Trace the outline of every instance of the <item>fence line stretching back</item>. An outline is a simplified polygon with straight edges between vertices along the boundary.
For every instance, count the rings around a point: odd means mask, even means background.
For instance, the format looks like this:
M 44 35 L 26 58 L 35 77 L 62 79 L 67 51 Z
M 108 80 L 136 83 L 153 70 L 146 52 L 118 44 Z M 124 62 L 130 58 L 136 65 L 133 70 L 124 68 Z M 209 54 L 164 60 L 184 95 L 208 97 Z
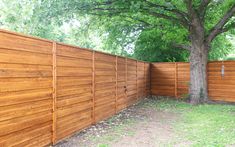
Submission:
M 180 98 L 187 97 L 189 89 L 190 81 L 190 67 L 189 63 L 179 62 L 173 63 L 151 63 L 151 94 L 158 96 L 171 96 Z M 208 63 L 207 68 L 208 91 L 209 97 L 211 100 L 229 102 L 235 102 L 235 61 L 214 61 Z
M 47 40 L 23 35 L 7 31 L 0 30 L 0 127 L 0 146 L 44 146 L 56 143 L 62 139 L 71 135 L 76 132 L 111 116 L 150 94 L 150 63 L 139 61 L 132 59 L 121 57 L 68 45 Z

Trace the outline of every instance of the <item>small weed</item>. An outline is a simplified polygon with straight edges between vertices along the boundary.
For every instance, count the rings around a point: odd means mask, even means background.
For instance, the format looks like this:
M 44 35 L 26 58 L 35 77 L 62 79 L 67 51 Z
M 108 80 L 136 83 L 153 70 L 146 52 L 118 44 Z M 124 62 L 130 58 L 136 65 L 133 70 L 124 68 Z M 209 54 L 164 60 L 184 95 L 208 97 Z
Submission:
M 99 144 L 98 147 L 109 147 L 109 145 L 105 144 Z

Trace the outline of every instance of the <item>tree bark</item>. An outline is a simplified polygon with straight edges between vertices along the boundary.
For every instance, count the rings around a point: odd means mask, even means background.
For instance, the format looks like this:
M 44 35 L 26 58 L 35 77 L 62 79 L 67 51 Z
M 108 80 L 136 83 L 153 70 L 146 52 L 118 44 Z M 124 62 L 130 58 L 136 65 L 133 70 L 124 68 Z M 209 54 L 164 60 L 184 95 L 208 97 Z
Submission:
M 207 101 L 208 97 L 207 84 L 207 70 L 208 52 L 208 48 L 206 44 L 207 43 L 200 44 L 196 41 L 193 41 L 192 44 L 192 49 L 190 55 L 190 103 L 194 104 L 198 104 Z

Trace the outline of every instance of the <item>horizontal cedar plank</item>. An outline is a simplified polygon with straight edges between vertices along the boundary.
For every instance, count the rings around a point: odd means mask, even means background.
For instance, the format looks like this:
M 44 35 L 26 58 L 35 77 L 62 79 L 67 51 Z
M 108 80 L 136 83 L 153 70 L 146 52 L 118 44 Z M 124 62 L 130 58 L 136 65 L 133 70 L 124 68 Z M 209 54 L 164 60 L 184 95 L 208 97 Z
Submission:
M 208 83 L 211 84 L 224 85 L 235 85 L 235 81 L 233 80 L 228 80 L 230 79 L 224 80 L 210 80 L 209 78 Z
M 87 59 L 92 60 L 92 52 L 94 51 L 89 50 L 85 50 L 78 47 L 74 47 L 70 46 L 57 44 L 57 53 L 56 51 L 57 55 L 62 56 L 68 57 L 72 57 L 80 59 Z
M 118 59 L 117 63 L 119 68 L 120 67 L 122 67 L 120 68 L 125 67 L 125 60 L 121 61 Z
M 52 57 L 51 55 L 43 54 L 28 52 L 21 51 L 9 50 L 4 49 L 0 48 L 0 63 L 4 63 L 27 64 L 45 65 L 52 65 Z
M 83 78 L 79 77 L 57 77 L 57 86 L 59 87 L 63 87 L 61 88 L 65 87 L 72 86 L 77 86 L 79 85 L 90 84 L 91 86 L 92 82 L 92 76 L 87 76 L 89 77 L 81 77 Z
M 64 130 L 68 127 L 72 125 L 71 124 L 77 123 L 81 120 L 85 120 L 83 119 L 90 120 L 91 118 L 91 109 L 87 109 L 89 110 L 85 110 L 79 113 L 75 113 L 71 115 L 69 115 L 65 117 L 58 119 L 57 124 L 57 129 L 60 130 Z
M 108 111 L 111 112 L 109 111 L 114 112 L 115 112 L 115 102 L 109 102 L 111 103 L 107 103 L 102 105 L 96 105 L 95 108 L 95 115 L 100 115 L 98 114 L 104 113 Z
M 117 73 L 118 79 L 122 79 L 126 77 L 126 74 L 124 73 Z
M 121 88 L 117 90 L 118 92 L 118 98 L 120 96 L 124 96 L 125 98 L 125 90 L 126 92 L 125 88 Z
M 160 83 L 159 81 L 159 83 L 155 82 L 150 83 L 154 86 L 174 86 L 176 84 L 174 83 L 164 82 Z
M 211 89 L 228 89 L 232 91 L 234 91 L 231 89 L 234 89 L 235 92 L 235 85 L 224 85 L 210 84 L 209 82 L 208 87 Z
M 96 88 L 95 89 L 96 91 L 103 90 L 111 89 L 115 89 L 116 85 L 116 83 L 115 82 L 112 82 L 108 83 L 101 83 L 95 84 Z
M 133 90 L 128 90 L 127 93 L 128 97 L 130 95 L 137 94 L 137 93 L 136 89 L 131 89 Z
M 111 55 L 97 52 L 95 54 L 95 60 L 98 61 L 98 60 L 101 61 L 114 62 L 116 62 L 116 56 L 115 55 Z
M 20 91 L 24 90 L 37 89 L 44 88 L 48 88 L 52 87 L 52 79 L 50 78 L 5 78 L 0 80 L 0 92 Z
M 57 59 L 57 67 L 61 67 L 59 66 L 66 67 L 71 67 L 86 68 L 92 68 L 92 60 L 84 59 L 79 59 L 66 57 L 58 56 L 56 57 Z
M 112 82 L 115 82 L 116 80 L 116 76 L 96 76 L 95 78 L 95 82 L 98 83 Z
M 116 60 L 114 61 L 98 60 L 95 60 L 95 66 L 98 66 L 102 68 L 101 65 L 107 66 L 111 67 L 116 66 Z
M 102 76 L 107 75 L 111 75 L 116 76 L 116 71 L 112 70 L 114 71 L 110 70 L 108 71 L 97 71 L 96 70 L 95 75 L 99 75 L 97 76 L 101 75 L 99 76 L 104 75 Z
M 84 119 L 82 120 L 81 120 L 77 122 L 66 127 L 66 129 L 61 130 L 57 130 L 57 136 L 56 134 L 57 140 L 58 141 L 73 134 L 74 133 L 82 129 L 83 129 L 88 126 L 91 125 L 92 119 Z
M 225 70 L 224 75 L 224 76 L 228 76 L 228 77 L 232 76 L 235 77 L 235 71 L 228 71 L 226 72 Z M 208 76 L 221 76 L 222 78 L 221 73 L 221 71 L 217 72 L 208 72 Z
M 115 94 L 109 94 L 111 93 L 107 91 L 106 93 L 100 93 L 104 95 L 101 96 L 99 95 L 95 97 L 95 103 L 97 99 L 97 102 L 102 101 L 106 99 L 114 99 L 115 100 L 114 96 L 115 98 Z
M 136 61 L 135 60 L 127 59 L 127 66 L 130 67 L 136 67 Z
M 216 97 L 229 98 L 235 98 L 234 92 L 229 92 L 223 93 L 223 91 L 209 91 L 209 97 Z
M 125 99 L 125 93 L 124 92 L 119 94 L 118 93 L 117 99 L 118 97 L 117 101 L 122 100 L 120 99 Z
M 15 132 L 11 134 L 3 136 L 0 137 L 0 146 L 13 146 L 29 140 L 29 141 L 33 139 L 33 138 L 37 138 L 42 135 L 46 134 L 50 134 L 51 136 L 52 126 L 51 127 L 52 122 L 51 121 L 44 123 L 36 125 L 38 126 L 33 126 L 17 132 Z
M 92 69 L 90 68 L 81 68 L 65 67 L 57 67 L 57 76 L 60 77 L 80 77 L 78 76 L 83 77 L 91 77 L 92 75 Z
M 0 93 L 0 106 L 14 105 L 24 103 L 38 101 L 49 99 L 53 98 L 52 97 L 52 89 L 35 89 L 37 90 L 32 90 L 22 91 L 12 92 Z
M 98 98 L 100 98 L 110 96 L 114 96 L 115 94 L 115 89 L 107 91 L 106 92 L 100 91 L 100 93 L 96 93 L 95 97 Z
M 0 122 L 0 136 L 6 135 L 12 133 L 16 131 L 19 131 L 26 128 L 43 123 L 53 120 L 52 119 L 51 115 L 52 117 L 51 111 L 47 111 L 43 112 L 31 115 L 21 117 L 10 120 Z
M 153 89 L 150 91 L 155 92 L 159 92 L 170 93 L 174 93 L 174 89 L 173 88 L 171 89 Z
M 42 41 L 42 40 L 26 37 L 15 35 L 3 32 L 0 32 L 0 48 L 4 48 L 17 50 L 22 51 L 26 51 L 38 53 L 52 54 L 52 42 Z
M 57 120 L 56 124 L 59 126 L 60 126 L 66 123 L 67 122 L 71 121 L 72 120 L 77 120 L 77 121 L 81 120 L 80 118 L 85 116 L 87 118 L 91 117 L 89 118 L 91 118 L 92 109 L 90 108 L 84 110 L 77 112 L 79 113 L 74 113 L 70 115 L 67 115 L 58 119 Z M 87 117 L 88 116 L 90 117 Z
M 164 90 L 170 90 L 174 91 L 175 86 L 165 86 L 161 85 L 161 86 L 152 85 L 153 87 L 152 86 L 153 89 Z
M 1 78 L 12 77 L 52 77 L 52 67 L 50 66 L 31 65 L 23 64 L 7 64 L 1 63 L 0 66 L 0 76 Z
M 79 112 L 87 109 L 92 108 L 92 104 L 91 101 L 85 101 L 77 104 L 71 105 L 65 107 L 59 108 L 57 110 L 57 118 L 59 118 L 69 115 L 76 113 L 80 113 Z
M 158 64 L 151 64 L 151 67 L 152 69 L 159 68 L 159 69 L 162 68 L 174 69 L 175 68 L 175 64 L 173 63 L 168 63 L 160 64 L 156 63 Z
M 235 102 L 235 98 L 223 97 L 210 97 L 211 100 L 221 101 L 234 102 Z
M 154 95 L 159 96 L 175 96 L 175 94 L 174 93 L 166 92 L 161 92 L 154 91 L 150 92 Z
M 124 66 L 120 66 L 118 65 L 117 67 L 118 73 L 122 73 L 126 71 L 126 67 Z
M 156 82 L 157 83 L 163 83 L 161 82 L 169 83 L 174 83 L 175 81 L 175 79 L 155 79 L 150 81 L 152 81 L 152 83 Z
M 91 93 L 92 91 L 92 85 L 88 84 L 89 85 L 83 85 L 75 86 L 60 88 L 62 89 L 57 88 L 57 97 L 61 97 L 71 95 L 75 95 L 85 93 Z
M 100 122 L 98 121 L 104 120 L 110 117 L 115 114 L 115 109 L 106 109 L 110 111 L 98 112 L 96 112 L 95 117 L 95 123 Z
M 30 115 L 38 113 L 43 112 L 50 110 L 52 110 L 52 103 L 51 99 L 47 99 L 47 100 L 40 101 L 21 104 L 16 105 L 4 106 L 0 107 L 0 122 L 5 120 L 9 120 L 14 118 L 19 117 Z
M 37 137 L 27 141 L 20 144 L 15 145 L 20 147 L 22 146 L 27 147 L 35 146 L 33 147 L 36 147 L 45 146 L 50 144 L 51 142 L 51 134 L 43 134 L 45 135 L 41 135 Z
M 118 85 L 116 86 L 121 87 L 122 87 L 126 85 L 126 82 L 124 81 L 118 81 Z
M 174 72 L 175 70 L 175 68 L 154 68 L 150 71 L 153 72 L 160 73 L 164 73 L 167 72 L 165 73 L 170 72 Z
M 111 111 L 115 110 L 115 101 L 112 102 L 105 105 L 103 105 L 95 106 L 95 113 L 97 114 L 101 112 L 105 113 L 107 111 L 111 110 Z
M 126 78 L 124 77 L 118 77 L 117 81 L 118 79 L 118 83 L 121 82 L 125 81 Z
M 84 96 L 84 93 L 81 97 L 81 95 L 75 95 L 66 97 L 58 98 L 57 101 L 57 108 L 58 108 L 62 107 L 76 104 L 91 100 L 92 100 L 92 94 L 90 93 L 86 94 Z
M 96 97 L 95 103 L 95 107 L 101 106 L 101 105 L 105 106 L 109 105 L 113 103 L 115 103 L 115 94 L 112 98 L 112 96 L 103 98 L 102 98 L 97 99 Z
M 105 102 L 109 100 L 111 101 L 115 101 L 115 94 L 109 94 L 108 96 L 108 94 L 105 96 L 95 96 L 95 104 L 97 104 Z M 108 104 L 108 103 L 107 102 L 107 104 Z
M 208 80 L 235 80 L 235 76 L 223 76 L 225 77 L 217 76 L 208 76 Z

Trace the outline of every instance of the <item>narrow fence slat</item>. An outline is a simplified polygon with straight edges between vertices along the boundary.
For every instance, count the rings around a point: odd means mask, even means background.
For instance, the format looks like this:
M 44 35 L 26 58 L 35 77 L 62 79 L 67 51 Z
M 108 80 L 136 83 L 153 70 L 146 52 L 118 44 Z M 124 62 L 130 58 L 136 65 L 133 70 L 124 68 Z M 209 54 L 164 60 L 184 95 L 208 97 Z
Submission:
M 126 71 L 125 76 L 125 94 L 127 100 L 127 85 L 128 87 L 127 82 L 127 77 L 128 73 L 127 62 L 127 58 L 125 58 L 125 62 L 126 68 L 125 73 Z
M 53 113 L 53 117 L 52 121 L 53 119 L 52 130 L 52 143 L 55 144 L 56 142 L 56 119 L 57 121 L 56 117 L 56 113 L 57 107 L 56 108 L 57 99 L 56 94 L 57 88 L 56 90 L 57 80 L 57 72 L 56 57 L 56 42 L 53 42 L 52 57 L 53 55 L 53 111 L 52 115 Z
M 115 113 L 117 113 L 117 107 L 118 103 L 117 103 L 118 89 L 117 91 L 118 85 L 118 66 L 117 68 L 118 64 L 118 58 L 116 55 L 116 78 L 115 89 L 116 87 L 115 92 L 116 92 L 115 97 Z
M 92 56 L 92 122 L 94 125 L 95 121 L 95 51 L 93 51 Z
M 138 86 L 138 61 L 136 61 L 136 87 L 137 93 L 136 91 L 137 95 L 137 102 L 139 98 L 138 93 L 139 95 Z
M 178 97 L 178 91 L 177 93 L 178 87 L 178 77 L 177 79 L 178 73 L 178 63 L 175 63 L 175 97 Z

